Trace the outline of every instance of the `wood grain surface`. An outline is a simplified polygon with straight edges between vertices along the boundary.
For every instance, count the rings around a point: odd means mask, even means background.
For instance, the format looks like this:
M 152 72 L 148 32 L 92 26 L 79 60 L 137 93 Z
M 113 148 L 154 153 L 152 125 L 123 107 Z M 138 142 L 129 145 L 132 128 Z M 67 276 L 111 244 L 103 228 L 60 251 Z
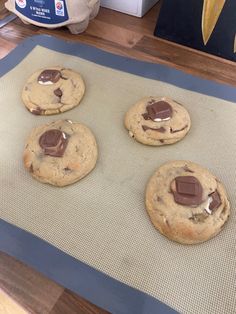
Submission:
M 64 27 L 60 29 L 53 30 L 49 30 L 31 25 L 25 25 L 18 18 L 0 29 L 0 58 L 3 58 L 23 40 L 29 36 L 40 34 L 50 34 L 68 40 L 76 41 L 89 44 L 114 53 L 152 62 L 166 64 L 170 66 L 202 77 L 229 84 L 236 86 L 236 63 L 210 55 L 160 39 L 154 37 L 153 34 L 156 22 L 160 9 L 161 1 L 156 6 L 145 15 L 142 19 L 101 8 L 99 13 L 96 19 L 90 22 L 88 29 L 82 35 L 73 35 L 69 33 L 68 29 Z M 22 313 L 57 314 L 77 313 L 82 314 L 88 314 L 107 313 L 64 288 L 49 280 L 35 271 L 3 253 L 0 253 L 0 314 L 4 314 L 8 313 L 17 314 L 17 307 L 22 309 Z M 8 14 L 4 7 L 4 1 L 0 0 L 0 20 Z
M 68 290 L 60 286 L 34 270 L 13 258 L 3 253 L 0 253 L 0 314 L 19 314 L 23 313 L 42 314 L 69 314 L 73 313 L 84 314 L 104 314 L 108 313 Z

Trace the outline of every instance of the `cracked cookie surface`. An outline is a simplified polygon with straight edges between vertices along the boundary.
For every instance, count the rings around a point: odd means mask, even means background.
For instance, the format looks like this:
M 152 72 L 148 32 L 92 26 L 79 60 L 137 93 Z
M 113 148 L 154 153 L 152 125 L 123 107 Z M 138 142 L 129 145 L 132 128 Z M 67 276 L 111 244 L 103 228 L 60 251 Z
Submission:
M 69 120 L 60 120 L 44 125 L 42 125 L 33 129 L 27 140 L 24 151 L 23 156 L 24 165 L 34 178 L 44 183 L 48 183 L 57 186 L 65 186 L 73 183 L 85 177 L 95 166 L 98 154 L 97 146 L 95 138 L 89 128 L 82 124 L 73 122 Z
M 158 146 L 169 144 L 172 144 L 181 140 L 188 132 L 191 126 L 191 122 L 190 117 L 187 111 L 183 106 L 169 98 L 165 97 L 147 97 L 142 99 L 129 109 L 125 116 L 125 126 L 128 130 L 130 136 L 135 138 L 139 142 L 147 145 Z
M 35 115 L 48 115 L 61 113 L 76 107 L 80 102 L 85 92 L 85 84 L 80 74 L 70 69 L 59 67 L 51 67 L 49 68 L 41 69 L 30 76 L 25 85 L 22 92 L 22 100 L 28 110 Z
M 152 222 L 156 229 L 162 234 L 170 239 L 183 244 L 194 244 L 204 242 L 218 234 L 222 229 L 230 214 L 230 206 L 224 186 L 219 180 L 206 169 L 190 161 L 173 161 L 165 164 L 160 167 L 149 180 L 146 190 L 146 208 Z

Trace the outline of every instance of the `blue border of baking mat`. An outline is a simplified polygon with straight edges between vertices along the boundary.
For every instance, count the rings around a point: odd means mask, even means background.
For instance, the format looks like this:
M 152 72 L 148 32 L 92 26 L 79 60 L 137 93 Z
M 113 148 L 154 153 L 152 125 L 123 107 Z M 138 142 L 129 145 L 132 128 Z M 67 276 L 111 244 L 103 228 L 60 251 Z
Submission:
M 53 280 L 67 288 L 79 294 L 93 303 L 115 314 L 156 314 L 160 313 L 167 314 L 177 312 L 158 300 L 150 296 L 145 293 L 130 287 L 118 281 L 74 258 L 65 253 L 43 240 L 23 230 L 0 219 L 0 250 L 29 265 Z M 234 102 L 236 102 L 236 88 L 230 86 L 199 78 L 174 69 L 166 66 L 136 60 L 112 54 L 90 46 L 73 42 L 69 42 L 47 35 L 39 35 L 27 38 L 5 57 L 0 62 L 0 77 L 5 74 L 13 68 L 32 51 L 33 48 L 38 45 L 48 48 L 52 50 L 76 56 L 115 69 L 145 77 L 158 80 L 175 85 L 182 88 Z

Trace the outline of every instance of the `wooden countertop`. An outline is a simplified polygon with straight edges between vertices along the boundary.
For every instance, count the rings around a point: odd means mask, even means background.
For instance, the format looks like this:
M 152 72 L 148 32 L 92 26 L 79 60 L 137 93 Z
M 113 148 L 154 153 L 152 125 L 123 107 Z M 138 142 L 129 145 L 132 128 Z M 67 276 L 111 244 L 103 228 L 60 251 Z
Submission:
M 236 86 L 236 63 L 210 55 L 163 40 L 152 36 L 161 4 L 161 1 L 141 19 L 106 9 L 101 8 L 99 14 L 95 20 L 91 21 L 89 26 L 85 33 L 78 35 L 73 35 L 65 28 L 54 30 L 49 30 L 30 25 L 25 25 L 18 18 L 0 29 L 0 59 L 4 57 L 24 39 L 30 36 L 38 34 L 49 34 L 70 40 L 77 41 L 89 44 L 114 53 L 152 62 L 166 64 L 189 73 L 213 80 L 230 84 Z M 0 314 L 30 313 L 59 314 L 75 313 L 86 314 L 107 313 L 64 288 L 49 280 L 35 271 L 3 253 L 0 253 Z M 0 19 L 6 16 L 9 13 L 4 8 L 4 1 L 0 0 Z

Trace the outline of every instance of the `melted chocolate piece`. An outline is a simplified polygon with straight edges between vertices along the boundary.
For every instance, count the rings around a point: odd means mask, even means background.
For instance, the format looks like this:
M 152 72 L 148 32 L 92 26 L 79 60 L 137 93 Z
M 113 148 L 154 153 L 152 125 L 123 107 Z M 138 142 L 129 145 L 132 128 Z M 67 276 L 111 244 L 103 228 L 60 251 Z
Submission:
M 165 133 L 166 131 L 167 130 L 163 127 L 159 128 L 155 129 L 157 128 L 152 128 L 145 125 L 142 125 L 142 127 L 144 131 L 151 130 L 162 133 Z
M 40 83 L 40 82 L 44 83 L 49 82 L 56 83 L 61 77 L 61 72 L 57 70 L 48 69 L 41 72 L 41 73 L 38 78 L 38 82 Z
M 176 189 L 178 193 L 183 194 L 193 195 L 194 196 L 198 194 L 199 186 L 196 178 L 192 176 L 180 176 L 175 179 L 176 185 Z
M 218 191 L 217 190 L 208 196 L 212 197 L 212 201 L 209 206 L 209 208 L 212 212 L 213 211 L 216 209 L 222 204 Z
M 175 178 L 175 181 L 176 191 L 172 189 L 172 192 L 174 196 L 175 202 L 182 205 L 191 206 L 197 206 L 201 204 L 203 200 L 202 201 L 202 196 L 203 190 L 201 185 L 199 181 L 196 177 L 192 176 L 180 176 Z
M 164 101 L 159 101 L 150 104 L 146 106 L 147 113 L 144 113 L 143 116 L 145 120 L 149 120 L 150 119 L 154 121 L 157 119 L 163 120 L 166 119 L 170 119 L 172 116 L 173 111 L 172 108 L 169 103 L 168 103 Z
M 54 90 L 54 93 L 57 97 L 61 98 L 63 94 L 60 88 L 56 88 L 58 89 Z
M 189 126 L 187 125 L 182 128 L 183 129 L 174 130 L 171 128 L 170 127 L 170 132 L 173 133 L 175 133 L 180 132 L 184 130 Z
M 39 107 L 38 107 L 35 109 L 31 110 L 31 113 L 35 115 L 40 115 L 45 111 Z
M 145 120 L 149 120 L 150 119 L 148 113 L 146 113 L 142 114 L 142 115 Z
M 59 130 L 55 129 L 51 129 L 42 134 L 39 139 L 39 143 L 40 147 L 44 150 L 44 154 L 47 155 L 54 157 L 62 157 L 64 153 L 68 143 L 68 139 L 67 135 Z

